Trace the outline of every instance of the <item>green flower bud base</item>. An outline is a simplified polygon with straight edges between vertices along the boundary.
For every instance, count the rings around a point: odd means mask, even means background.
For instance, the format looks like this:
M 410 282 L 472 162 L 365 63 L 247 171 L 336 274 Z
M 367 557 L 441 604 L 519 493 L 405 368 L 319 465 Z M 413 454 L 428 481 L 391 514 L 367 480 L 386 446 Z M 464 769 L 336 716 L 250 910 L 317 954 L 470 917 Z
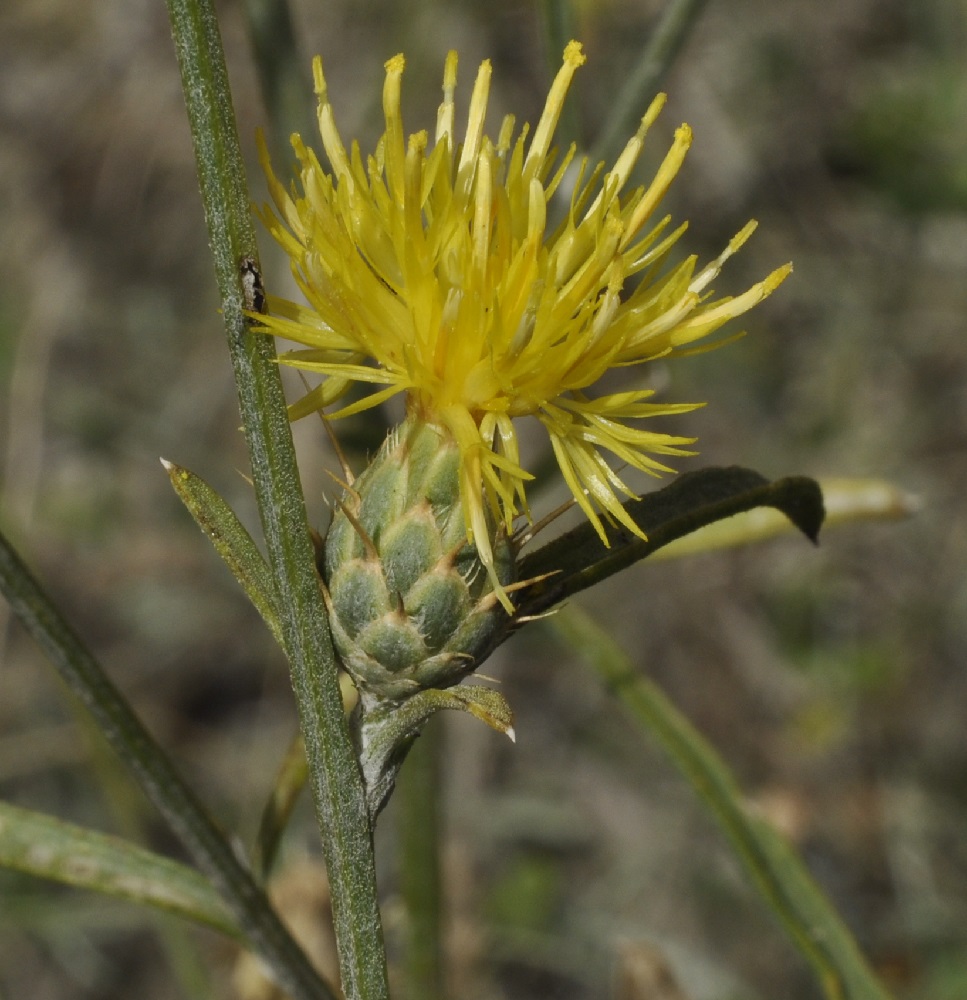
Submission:
M 324 543 L 323 568 L 334 642 L 343 665 L 358 686 L 364 702 L 403 700 L 424 689 L 452 687 L 475 669 L 479 654 L 493 647 L 495 634 L 507 630 L 512 621 L 497 599 L 492 582 L 473 545 L 469 543 L 459 489 L 459 448 L 444 428 L 411 417 L 390 433 L 374 461 L 343 495 Z M 515 553 L 505 532 L 495 530 L 492 539 L 497 578 L 504 587 L 514 581 Z

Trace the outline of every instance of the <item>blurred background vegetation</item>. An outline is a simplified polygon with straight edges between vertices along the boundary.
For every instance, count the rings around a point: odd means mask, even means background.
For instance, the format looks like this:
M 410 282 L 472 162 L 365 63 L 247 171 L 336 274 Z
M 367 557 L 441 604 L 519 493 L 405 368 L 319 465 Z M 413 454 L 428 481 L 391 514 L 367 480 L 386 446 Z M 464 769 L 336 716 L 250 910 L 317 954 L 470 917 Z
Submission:
M 769 475 L 885 476 L 921 499 L 913 520 L 830 530 L 817 551 L 793 537 L 756 548 L 644 565 L 581 598 L 729 760 L 754 802 L 792 839 L 891 989 L 903 1000 L 962 1000 L 967 994 L 967 405 L 967 12 L 960 0 L 844 0 L 840 3 L 711 0 L 663 85 L 671 96 L 648 149 L 654 163 L 680 120 L 692 124 L 697 140 L 666 205 L 691 223 L 687 249 L 711 258 L 750 216 L 761 229 L 718 281 L 716 290 L 738 292 L 789 258 L 796 273 L 748 322 L 744 341 L 658 372 L 669 398 L 710 401 L 674 429 L 699 434 L 701 456 L 679 466 L 742 463 Z M 296 722 L 285 664 L 260 621 L 176 499 L 157 460 L 161 454 L 203 475 L 253 524 L 246 465 L 166 13 L 159 0 L 21 0 L 0 9 L 0 518 L 66 611 L 222 821 L 247 845 Z M 803 961 L 790 947 L 676 771 L 628 725 L 608 694 L 549 633 L 532 626 L 487 663 L 518 714 L 516 747 L 468 717 L 449 718 L 446 862 L 452 996 L 470 999 L 648 997 L 627 984 L 658 949 L 690 1000 L 806 1000 L 820 995 Z M 368 150 L 379 133 L 382 61 L 405 50 L 404 109 L 410 131 L 432 126 L 446 49 L 461 50 L 463 106 L 479 59 L 494 59 L 491 121 L 508 109 L 534 122 L 560 53 L 548 50 L 542 7 L 526 2 L 301 0 L 293 7 L 301 53 L 293 122 L 311 113 L 309 57 L 322 52 L 341 129 Z M 246 967 L 223 941 L 125 906 L 0 871 L 0 998 L 259 997 Z M 170 839 L 1 607 L 0 620 L 0 796 L 17 803 L 172 849 Z M 577 78 L 569 126 L 588 147 L 662 8 L 656 0 L 585 0 L 573 14 L 590 60 Z M 324 953 L 324 893 L 310 811 L 304 804 L 288 839 L 280 889 Z M 219 7 L 244 148 L 253 156 L 255 126 L 266 123 L 243 5 L 230 0 Z M 297 426 L 307 496 L 316 524 L 325 525 L 333 457 L 317 422 Z M 378 829 L 390 946 L 398 933 L 392 806 Z M 285 266 L 262 239 L 269 287 L 285 287 Z

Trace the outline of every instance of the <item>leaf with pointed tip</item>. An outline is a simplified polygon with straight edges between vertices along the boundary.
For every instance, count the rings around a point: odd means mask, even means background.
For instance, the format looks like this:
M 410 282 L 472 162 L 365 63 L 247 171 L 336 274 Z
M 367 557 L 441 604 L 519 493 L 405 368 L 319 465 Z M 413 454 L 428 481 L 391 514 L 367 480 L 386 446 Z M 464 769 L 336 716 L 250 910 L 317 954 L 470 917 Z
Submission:
M 494 730 L 509 737 L 512 742 L 516 742 L 516 735 L 513 726 L 513 715 L 508 703 L 502 694 L 494 689 L 476 685 L 464 685 L 450 688 L 437 693 L 446 696 L 447 704 L 440 703 L 439 707 L 464 710 L 484 722 Z
M 360 761 L 366 785 L 370 814 L 374 818 L 386 803 L 395 783 L 397 774 L 413 742 L 428 719 L 438 711 L 449 709 L 466 711 L 487 723 L 492 728 L 514 740 L 513 714 L 505 698 L 496 690 L 478 685 L 460 685 L 445 689 L 424 689 L 400 703 L 379 702 L 376 707 L 363 712 L 358 725 L 361 746 Z
M 860 521 L 897 520 L 909 517 L 917 512 L 919 505 L 916 498 L 890 482 L 866 478 L 824 478 L 819 481 L 826 513 L 824 528 Z M 777 508 L 759 507 L 706 526 L 686 536 L 680 537 L 651 555 L 652 560 L 671 559 L 726 548 L 745 545 L 767 540 L 778 535 L 796 530 L 796 526 Z
M 194 869 L 140 847 L 128 841 L 64 822 L 54 817 L 0 802 L 0 866 L 161 909 L 209 926 L 240 941 L 244 941 L 244 936 L 209 882 Z
M 162 459 L 162 463 L 176 492 L 204 533 L 208 536 L 218 553 L 241 585 L 252 603 L 261 615 L 278 643 L 283 645 L 275 586 L 269 567 L 250 534 L 226 502 L 202 479 L 188 470 Z
M 781 512 L 814 543 L 825 516 L 821 489 L 814 480 L 804 477 L 790 477 L 771 482 L 756 472 L 738 467 L 704 469 L 683 475 L 667 487 L 626 502 L 623 507 L 647 537 L 639 537 L 624 529 L 609 530 L 609 546 L 604 543 L 588 521 L 519 561 L 519 578 L 541 580 L 521 593 L 517 605 L 518 616 L 524 617 L 542 613 L 566 598 L 626 568 L 673 541 L 710 524 L 759 507 L 771 507 Z

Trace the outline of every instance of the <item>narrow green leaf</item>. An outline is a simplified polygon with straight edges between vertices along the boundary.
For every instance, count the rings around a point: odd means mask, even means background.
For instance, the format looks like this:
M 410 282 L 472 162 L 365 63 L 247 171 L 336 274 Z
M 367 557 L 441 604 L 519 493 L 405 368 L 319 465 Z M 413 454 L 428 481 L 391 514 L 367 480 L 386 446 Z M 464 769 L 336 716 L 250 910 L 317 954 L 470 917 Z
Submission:
M 360 763 L 365 781 L 369 807 L 374 818 L 386 803 L 406 755 L 428 719 L 439 711 L 450 709 L 468 712 L 515 741 L 512 711 L 503 695 L 496 690 L 478 685 L 459 685 L 446 689 L 425 689 L 399 703 L 379 702 L 376 707 L 363 712 L 359 723 Z
M 244 935 L 208 881 L 196 870 L 142 848 L 123 839 L 83 828 L 46 815 L 0 802 L 0 866 L 161 909 L 211 927 L 244 943 Z
M 513 724 L 513 713 L 504 696 L 498 690 L 478 685 L 469 685 L 463 684 L 438 693 L 446 697 L 440 699 L 440 706 L 468 712 L 485 723 L 499 733 L 508 737 L 512 742 L 516 742 L 516 736 Z
M 86 709 L 113 750 L 129 768 L 150 801 L 154 803 L 199 868 L 209 877 L 252 945 L 295 1000 L 333 1000 L 334 992 L 321 980 L 264 895 L 194 793 L 98 663 L 54 605 L 0 531 L 0 590 L 10 603 L 11 609 L 50 661 L 70 691 Z
M 560 66 L 561 56 L 570 40 L 582 37 L 577 22 L 577 12 L 573 0 L 540 0 L 541 18 L 544 39 L 542 47 L 545 59 L 545 69 L 548 83 L 553 79 Z M 579 103 L 572 99 L 564 103 L 555 135 L 560 148 L 567 148 L 572 142 L 581 143 Z
M 657 21 L 650 27 L 647 40 L 642 46 L 637 62 L 624 76 L 625 82 L 611 104 L 611 108 L 588 159 L 591 164 L 603 160 L 610 164 L 619 152 L 626 137 L 634 132 L 643 113 L 660 88 L 661 83 L 687 39 L 703 10 L 707 0 L 667 0 Z
M 770 825 L 750 811 L 732 774 L 710 745 L 650 680 L 638 673 L 616 641 L 584 613 L 572 605 L 556 614 L 549 624 L 568 647 L 586 660 L 625 708 L 660 743 L 715 818 L 762 895 L 800 951 L 814 967 L 828 1000 L 889 1000 L 889 996 L 874 977 L 850 933 L 794 851 Z
M 312 112 L 314 105 L 308 59 L 300 50 L 297 37 L 298 33 L 288 0 L 244 0 L 243 7 L 246 17 L 254 62 L 264 103 L 268 116 L 273 153 L 290 155 L 289 137 L 297 132 L 307 139 L 318 127 Z
M 819 480 L 826 512 L 825 528 L 858 521 L 897 520 L 913 515 L 919 509 L 916 499 L 889 482 L 875 479 L 835 479 Z M 760 507 L 711 524 L 672 542 L 652 555 L 652 559 L 668 559 L 763 541 L 795 529 L 795 525 L 776 508 Z
M 252 603 L 262 616 L 277 642 L 284 645 L 279 620 L 276 590 L 270 569 L 250 534 L 223 498 L 198 476 L 184 468 L 162 459 L 162 463 L 176 492 L 203 532 L 208 536 L 218 553 L 241 585 Z
M 547 577 L 522 593 L 517 603 L 518 616 L 523 617 L 539 614 L 573 594 L 591 586 L 641 560 L 666 545 L 709 524 L 763 506 L 777 509 L 815 543 L 825 515 L 819 484 L 805 477 L 791 477 L 770 482 L 758 473 L 738 467 L 708 468 L 683 475 L 665 488 L 629 501 L 623 507 L 646 536 L 645 540 L 623 529 L 609 531 L 609 546 L 604 543 L 588 521 L 521 560 L 518 573 L 523 580 Z

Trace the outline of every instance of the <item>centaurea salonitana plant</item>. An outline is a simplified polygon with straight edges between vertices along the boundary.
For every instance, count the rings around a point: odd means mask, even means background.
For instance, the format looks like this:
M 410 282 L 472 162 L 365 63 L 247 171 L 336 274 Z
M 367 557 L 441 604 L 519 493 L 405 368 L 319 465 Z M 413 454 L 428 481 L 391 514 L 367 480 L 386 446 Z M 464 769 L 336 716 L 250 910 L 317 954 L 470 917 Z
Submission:
M 214 927 L 251 948 L 293 1000 L 388 1000 L 390 993 L 373 849 L 374 822 L 425 719 L 445 707 L 466 710 L 511 735 L 511 712 L 496 689 L 458 683 L 516 627 L 672 541 L 735 514 L 771 506 L 814 541 L 825 514 L 819 484 L 798 476 L 770 482 L 748 468 L 701 469 L 639 499 L 609 463 L 657 474 L 692 441 L 648 430 L 648 418 L 690 410 L 694 404 L 659 404 L 642 385 L 619 392 L 595 388 L 608 370 L 713 347 L 710 335 L 769 295 L 789 272 L 783 266 L 736 298 L 715 298 L 709 290 L 723 263 L 749 238 L 750 223 L 710 265 L 671 261 L 681 233 L 656 212 L 691 143 L 683 125 L 651 184 L 625 191 L 663 98 L 656 99 L 610 172 L 551 149 L 563 102 L 583 55 L 571 42 L 534 133 L 505 118 L 494 143 L 483 134 L 491 66 L 480 66 L 462 143 L 454 130 L 457 56 L 448 56 L 437 131 L 405 137 L 399 108 L 403 57 L 389 60 L 384 91 L 385 133 L 371 158 L 339 139 L 320 63 L 314 66 L 327 171 L 296 136 L 301 185 L 285 191 L 263 155 L 275 205 L 261 217 L 290 256 L 308 305 L 272 299 L 264 316 L 261 274 L 218 25 L 210 0 L 167 0 L 262 527 L 262 547 L 220 496 L 192 471 L 164 461 L 173 486 L 264 619 L 289 661 L 301 729 L 264 811 L 252 864 L 248 864 L 0 532 L 0 592 L 178 837 L 195 867 L 41 813 L 0 801 L 0 867 L 139 901 Z M 887 1000 L 849 933 L 788 846 L 752 809 L 715 753 L 600 627 L 573 612 L 555 622 L 571 651 L 588 660 L 636 724 L 652 733 L 698 792 L 832 1000 Z M 344 417 L 403 392 L 408 414 L 361 477 L 347 482 L 319 561 L 314 561 L 273 342 L 265 334 L 290 336 L 303 347 L 284 360 L 322 376 L 320 385 L 289 409 L 293 418 L 332 406 Z M 409 925 L 405 993 L 430 1000 L 442 994 L 437 789 L 440 743 L 426 741 L 405 798 L 399 886 Z M 339 954 L 339 986 L 329 986 L 290 934 L 265 892 L 282 833 L 302 782 L 313 789 Z M 516 530 L 532 477 L 521 461 L 515 420 L 531 415 L 545 427 L 565 479 L 588 520 L 533 551 L 518 551 L 537 528 Z M 884 516 L 883 484 L 861 482 L 839 497 L 839 517 Z M 696 3 L 673 3 L 643 57 L 672 52 Z M 348 720 L 327 620 L 340 654 L 361 695 Z M 759 523 L 731 530 L 732 542 L 762 537 Z M 908 503 L 887 486 L 893 517 L 909 512 Z M 354 382 L 372 387 L 360 402 L 344 401 Z
M 670 264 L 671 252 L 686 229 L 656 212 L 691 143 L 691 129 L 683 124 L 650 184 L 624 192 L 665 96 L 657 96 L 611 170 L 576 161 L 573 144 L 561 157 L 551 144 L 567 92 L 585 57 L 578 42 L 570 42 L 535 130 L 505 116 L 495 142 L 483 132 L 492 72 L 489 61 L 478 67 L 463 141 L 455 133 L 456 52 L 448 54 L 433 143 L 425 130 L 405 137 L 400 107 L 403 56 L 388 60 L 382 98 L 386 127 L 374 153 L 364 159 L 356 142 L 347 150 L 337 128 L 320 59 L 313 66 L 320 132 L 330 171 L 297 135 L 292 137 L 300 181 L 289 190 L 277 179 L 262 141 L 261 155 L 275 207 L 264 206 L 260 218 L 288 255 L 306 304 L 269 297 L 270 315 L 258 317 L 263 331 L 302 344 L 281 360 L 324 378 L 290 409 L 293 420 L 338 402 L 355 382 L 373 387 L 370 393 L 327 414 L 332 419 L 359 412 L 403 392 L 407 416 L 366 471 L 345 492 L 326 541 L 323 570 L 337 650 L 365 698 L 398 701 L 424 688 L 447 688 L 465 676 L 514 614 L 515 569 L 514 520 L 529 515 L 526 487 L 533 477 L 521 464 L 515 420 L 532 415 L 543 425 L 571 494 L 607 545 L 607 523 L 643 535 L 621 502 L 634 495 L 607 459 L 657 476 L 694 441 L 641 426 L 653 418 L 688 411 L 702 404 L 654 402 L 647 387 L 595 394 L 592 389 L 608 371 L 710 348 L 709 336 L 766 298 L 791 271 L 785 264 L 737 297 L 713 297 L 711 283 L 756 227 L 751 221 L 712 262 L 700 266 L 695 256 Z M 551 200 L 577 174 L 563 219 L 552 224 Z

